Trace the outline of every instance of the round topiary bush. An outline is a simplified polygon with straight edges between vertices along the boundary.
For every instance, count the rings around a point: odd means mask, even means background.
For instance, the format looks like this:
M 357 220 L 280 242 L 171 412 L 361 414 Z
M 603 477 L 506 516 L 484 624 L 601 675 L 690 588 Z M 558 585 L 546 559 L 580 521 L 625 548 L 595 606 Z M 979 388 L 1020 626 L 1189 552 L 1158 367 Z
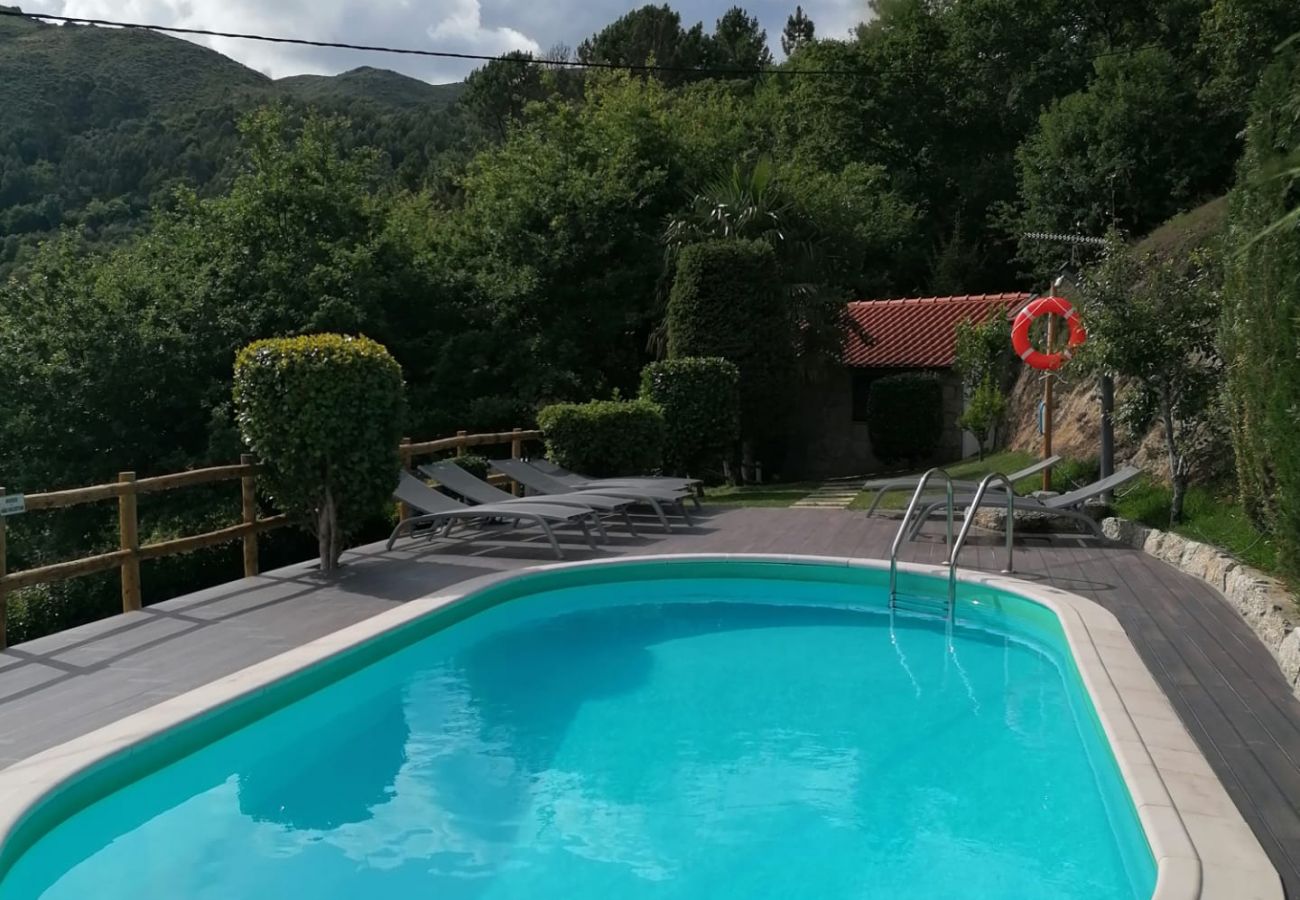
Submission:
M 675 474 L 701 474 L 708 466 L 717 466 L 739 436 L 739 370 L 732 362 L 721 358 L 700 358 L 691 357 L 654 362 L 643 369 L 640 396 L 657 404 L 663 412 L 665 426 L 664 461 L 666 470 Z
M 538 426 L 543 432 L 548 456 L 560 466 L 597 477 L 642 474 L 658 469 L 661 463 L 664 437 L 664 417 L 658 406 L 650 401 L 641 399 L 630 401 L 594 401 L 582 404 L 556 404 L 543 408 L 537 415 Z
M 396 485 L 401 467 L 397 449 L 403 426 L 404 390 L 401 369 L 382 345 L 363 337 L 321 334 L 256 342 L 241 350 L 236 359 L 233 395 L 239 428 L 245 442 L 265 466 L 263 485 L 280 509 L 302 520 L 318 539 L 322 571 L 335 570 L 347 536 L 368 516 L 380 512 Z

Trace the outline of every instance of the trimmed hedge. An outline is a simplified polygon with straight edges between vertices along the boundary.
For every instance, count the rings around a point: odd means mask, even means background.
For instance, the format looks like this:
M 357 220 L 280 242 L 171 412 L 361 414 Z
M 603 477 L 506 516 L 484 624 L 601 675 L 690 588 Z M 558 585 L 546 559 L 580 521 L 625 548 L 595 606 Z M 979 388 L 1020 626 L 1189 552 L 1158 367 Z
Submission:
M 404 390 L 401 369 L 382 345 L 363 337 L 321 334 L 259 341 L 241 350 L 236 359 L 233 395 L 239 428 L 245 442 L 267 468 L 263 486 L 281 510 L 303 520 L 318 540 L 322 571 L 334 571 L 346 539 L 373 514 L 381 512 L 397 483 L 400 467 L 397 449 L 403 428 Z
M 1240 495 L 1253 524 L 1270 533 L 1276 542 L 1279 561 L 1288 574 L 1300 577 L 1300 446 L 1297 442 L 1296 398 L 1300 396 L 1300 226 L 1292 224 L 1261 237 L 1262 232 L 1300 204 L 1300 178 L 1275 177 L 1288 153 L 1293 163 L 1300 153 L 1300 45 L 1292 45 L 1266 70 L 1256 91 L 1238 183 L 1230 198 L 1229 224 L 1225 248 L 1226 272 L 1220 344 L 1228 375 L 1224 398 L 1236 457 Z
M 943 432 L 943 389 L 940 380 L 931 374 L 906 373 L 881 378 L 871 384 L 867 406 L 867 425 L 874 455 L 884 463 L 904 462 L 915 463 L 929 458 L 937 451 Z
M 680 253 L 667 311 L 668 349 L 670 358 L 721 357 L 737 365 L 739 375 L 741 435 L 747 442 L 778 434 L 783 428 L 792 401 L 795 370 L 794 332 L 789 312 L 779 289 L 780 280 L 774 250 L 761 241 L 719 240 L 685 246 Z
M 739 370 L 733 363 L 721 358 L 702 358 L 690 357 L 656 362 L 644 367 L 639 396 L 658 405 L 662 411 L 665 425 L 664 462 L 667 471 L 676 474 L 700 474 L 709 466 L 720 468 L 719 462 L 739 437 Z
M 597 477 L 642 474 L 656 470 L 661 466 L 664 437 L 664 417 L 658 406 L 647 400 L 620 401 L 610 400 L 578 404 L 566 403 L 547 406 L 537 414 L 538 425 L 544 435 L 547 455 L 560 466 Z

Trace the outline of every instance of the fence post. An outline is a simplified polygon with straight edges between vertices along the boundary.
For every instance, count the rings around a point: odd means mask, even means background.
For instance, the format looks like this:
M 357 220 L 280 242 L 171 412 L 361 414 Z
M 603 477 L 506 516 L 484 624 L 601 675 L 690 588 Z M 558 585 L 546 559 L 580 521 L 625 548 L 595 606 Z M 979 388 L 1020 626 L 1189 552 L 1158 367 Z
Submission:
M 4 650 L 7 645 L 6 640 L 6 608 L 7 592 L 2 582 L 7 573 L 6 550 L 6 521 L 4 516 L 0 515 L 0 650 Z M 6 492 L 4 487 L 0 487 L 0 500 L 4 497 Z
M 517 427 L 513 429 L 511 447 L 511 457 L 514 461 L 522 459 L 522 448 L 521 429 Z M 516 481 L 512 480 L 511 485 L 512 493 L 516 496 L 522 496 L 522 486 Z
M 465 440 L 467 436 L 468 432 L 464 430 L 459 430 L 456 435 L 457 439 L 456 454 L 459 457 L 466 455 L 466 444 Z
M 255 474 L 245 472 L 241 477 L 241 503 L 242 521 L 245 526 L 254 526 L 257 521 L 257 509 L 255 485 Z M 251 578 L 259 574 L 258 536 L 251 527 L 242 539 L 242 548 L 244 577 Z M 256 459 L 250 454 L 241 454 L 240 459 L 241 466 L 252 466 Z
M 413 457 L 411 447 L 412 441 L 411 437 L 402 437 L 399 446 L 399 456 L 402 473 L 410 473 L 412 469 Z M 404 521 L 413 517 L 414 513 L 411 507 L 403 501 L 399 501 L 399 521 Z
M 122 604 L 124 613 L 142 608 L 140 572 L 138 522 L 137 513 L 137 497 L 134 485 L 136 478 L 135 472 L 121 472 L 118 478 L 118 482 L 127 486 L 119 496 L 119 519 L 120 549 L 131 553 L 120 566 Z

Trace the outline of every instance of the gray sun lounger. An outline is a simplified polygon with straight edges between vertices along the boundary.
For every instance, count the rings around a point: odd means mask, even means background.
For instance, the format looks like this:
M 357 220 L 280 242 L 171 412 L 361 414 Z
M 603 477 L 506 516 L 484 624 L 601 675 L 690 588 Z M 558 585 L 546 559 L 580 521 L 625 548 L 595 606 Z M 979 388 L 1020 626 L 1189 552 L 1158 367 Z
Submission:
M 621 498 L 652 506 L 667 531 L 672 531 L 663 509 L 664 504 L 671 505 L 689 525 L 691 521 L 683 500 L 690 492 L 686 489 L 643 486 L 621 487 L 610 486 L 597 492 L 602 496 Z M 573 494 L 580 498 L 585 493 L 550 476 L 520 460 L 491 460 L 490 465 L 497 471 L 515 480 L 528 489 L 545 496 Z
M 553 462 L 544 458 L 526 460 L 529 464 L 546 474 L 575 488 L 596 490 L 606 486 L 645 486 L 675 489 L 694 489 L 702 485 L 702 481 L 698 479 L 667 476 L 630 476 L 606 478 L 594 478 L 562 468 Z
M 637 532 L 628 511 L 635 501 L 622 498 L 603 496 L 594 492 L 571 495 L 538 496 L 519 498 L 477 477 L 450 460 L 418 467 L 421 473 L 475 504 L 509 503 L 530 505 L 543 504 L 569 506 L 591 510 L 598 513 L 620 515 L 629 532 L 636 537 Z
M 557 505 L 501 503 L 476 506 L 466 506 L 439 492 L 407 472 L 402 472 L 393 496 L 418 511 L 418 515 L 400 521 L 387 541 L 389 551 L 403 532 L 410 533 L 419 525 L 445 525 L 444 536 L 449 534 L 451 526 L 458 522 L 501 520 L 511 523 L 505 530 L 516 530 L 523 521 L 535 526 L 544 533 L 557 557 L 563 559 L 564 555 L 551 526 L 555 524 L 579 526 L 589 546 L 596 550 L 596 545 L 588 526 L 588 519 L 592 520 L 603 536 L 603 527 L 592 509 Z
M 862 490 L 875 490 L 876 494 L 867 512 L 868 517 L 872 516 L 888 492 L 903 490 L 915 490 L 921 476 L 907 476 L 893 479 L 879 479 L 868 481 L 863 485 Z M 1061 461 L 1061 456 L 1052 456 L 1006 476 L 1014 484 L 1025 478 L 1035 475 L 1050 467 L 1054 466 Z M 966 491 L 972 493 L 978 488 L 979 481 L 954 480 L 953 485 L 955 490 Z M 941 485 L 941 481 L 935 481 L 936 486 Z
M 1140 469 L 1127 465 L 1113 474 L 1076 490 L 1058 496 L 1041 499 L 1030 497 L 1012 496 L 1013 509 L 1017 512 L 1037 513 L 1069 519 L 1084 524 L 1096 537 L 1104 537 L 1099 523 L 1078 509 L 1087 501 L 1101 496 L 1137 478 L 1141 473 Z M 925 506 L 909 534 L 909 539 L 915 539 L 921 528 L 930 515 L 945 508 L 947 502 L 945 498 L 931 501 Z M 987 493 L 981 500 L 980 507 L 1005 507 L 1008 500 L 1004 491 Z M 953 506 L 955 513 L 964 510 L 966 515 L 971 515 L 974 497 L 970 495 L 954 497 Z

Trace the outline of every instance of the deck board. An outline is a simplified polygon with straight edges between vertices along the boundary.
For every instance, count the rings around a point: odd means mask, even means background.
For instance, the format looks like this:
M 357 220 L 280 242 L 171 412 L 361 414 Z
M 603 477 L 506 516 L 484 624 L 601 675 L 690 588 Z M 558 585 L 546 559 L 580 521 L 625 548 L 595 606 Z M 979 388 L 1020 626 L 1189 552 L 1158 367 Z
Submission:
M 341 576 L 329 583 L 303 565 L 205 590 L 0 652 L 0 767 L 237 670 L 436 590 L 489 572 L 518 569 L 551 560 L 544 542 L 504 536 L 489 543 L 443 547 L 407 542 L 391 554 L 374 545 L 351 552 Z M 1017 576 L 1084 595 L 1113 611 L 1282 876 L 1289 897 L 1300 899 L 1300 707 L 1266 648 L 1215 589 L 1137 551 L 1083 537 L 1023 535 L 1015 548 Z M 706 510 L 694 528 L 665 535 L 646 523 L 637 539 L 612 529 L 612 543 L 595 553 L 565 540 L 570 559 L 685 552 L 782 553 L 880 558 L 888 554 L 896 523 L 886 518 L 867 519 L 862 512 L 822 509 L 714 509 Z M 998 571 L 1005 563 L 1001 538 L 977 534 L 962 555 L 963 567 Z M 934 520 L 918 541 L 904 545 L 903 560 L 938 563 L 947 555 L 941 520 Z

